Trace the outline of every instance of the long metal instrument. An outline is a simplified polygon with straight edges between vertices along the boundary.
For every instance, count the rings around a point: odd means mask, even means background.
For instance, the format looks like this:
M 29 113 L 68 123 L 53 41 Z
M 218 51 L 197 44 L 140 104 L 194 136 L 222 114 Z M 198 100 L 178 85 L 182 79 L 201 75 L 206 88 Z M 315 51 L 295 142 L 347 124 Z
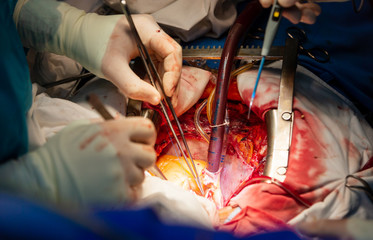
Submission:
M 187 165 L 193 176 L 202 195 L 204 195 L 203 187 L 200 180 L 193 160 L 192 155 L 188 146 L 181 126 L 171 102 L 169 97 L 165 93 L 161 79 L 151 58 L 146 48 L 142 42 L 129 11 L 127 4 L 125 0 L 121 0 L 120 3 L 122 10 L 126 17 L 129 23 L 132 32 L 136 41 L 137 47 L 139 51 L 141 57 L 152 85 L 159 90 L 163 96 L 163 100 L 160 102 L 160 106 L 168 125 L 169 126 L 182 155 L 187 164 Z M 190 163 L 184 151 L 178 138 L 174 128 L 168 115 L 167 109 L 163 101 L 165 101 L 175 121 L 181 137 L 185 148 L 189 156 Z
M 222 55 L 223 48 L 219 46 L 217 48 L 216 46 L 210 47 L 211 46 L 204 47 L 189 45 L 191 46 L 185 46 L 182 51 L 183 53 L 183 60 L 193 60 L 197 59 L 216 60 L 220 60 Z M 258 46 L 257 47 L 253 46 L 242 46 L 237 50 L 237 54 L 234 57 L 235 60 L 239 59 L 248 60 L 260 60 L 261 56 L 262 48 Z M 266 58 L 268 60 L 275 60 L 282 59 L 284 52 L 284 46 L 272 46 Z
M 295 39 L 288 38 L 286 41 L 286 49 L 283 61 L 282 71 L 280 83 L 278 105 L 278 109 L 272 109 L 266 113 L 265 117 L 266 121 L 268 135 L 268 139 L 267 162 L 263 174 L 272 178 L 274 178 L 282 182 L 285 180 L 288 166 L 294 119 L 293 104 L 295 74 L 297 65 L 298 41 Z
M 251 98 L 249 106 L 248 117 L 249 119 L 250 115 L 252 106 L 256 93 L 257 88 L 260 78 L 264 63 L 266 58 L 269 54 L 271 47 L 272 44 L 278 29 L 280 21 L 282 17 L 282 7 L 279 5 L 277 0 L 275 0 L 271 9 L 271 13 L 270 13 L 265 32 L 263 45 L 261 53 L 262 58 L 261 61 L 259 69 L 253 92 Z

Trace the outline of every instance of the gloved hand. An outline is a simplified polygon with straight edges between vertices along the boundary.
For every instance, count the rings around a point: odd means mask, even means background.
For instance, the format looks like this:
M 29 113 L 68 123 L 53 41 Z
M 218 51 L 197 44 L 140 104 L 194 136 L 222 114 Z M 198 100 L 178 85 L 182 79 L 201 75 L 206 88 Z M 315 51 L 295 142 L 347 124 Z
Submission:
M 373 220 L 365 220 L 353 218 L 348 219 L 336 220 L 329 220 L 325 219 L 312 222 L 305 222 L 299 223 L 296 227 L 298 231 L 302 234 L 312 237 L 316 237 L 330 239 L 342 239 L 367 240 L 372 238 L 373 234 L 373 230 L 372 228 L 373 224 Z
M 210 80 L 214 79 L 215 77 L 211 72 L 195 67 L 183 66 L 182 71 L 179 83 L 180 87 L 184 90 L 178 93 L 178 103 L 176 104 L 175 111 L 178 116 L 182 115 L 184 113 L 192 107 L 200 98 L 204 92 L 205 89 Z
M 60 132 L 48 140 L 46 144 L 34 151 L 27 154 L 16 160 L 12 160 L 0 166 L 0 189 L 38 200 L 56 203 L 73 204 L 79 206 L 110 206 L 127 203 L 136 199 L 136 189 L 144 179 L 144 169 L 150 166 L 155 162 L 156 154 L 153 148 L 156 136 L 155 128 L 151 121 L 143 118 L 126 118 L 91 124 L 87 121 L 81 121 L 70 124 Z
M 314 2 L 343 2 L 348 0 L 325 0 L 307 1 L 306 3 L 302 3 L 298 0 L 278 0 L 278 2 L 281 6 L 285 8 L 283 11 L 283 17 L 287 18 L 291 22 L 294 24 L 301 22 L 309 24 L 315 23 L 316 19 L 321 13 L 321 7 Z M 267 8 L 271 6 L 274 0 L 259 0 L 263 7 Z
M 31 47 L 41 51 L 47 51 L 67 56 L 77 61 L 90 71 L 100 77 L 110 80 L 127 96 L 134 99 L 146 101 L 152 104 L 158 104 L 161 97 L 157 90 L 134 74 L 128 65 L 131 59 L 139 55 L 135 42 L 126 19 L 123 15 L 100 16 L 94 13 L 86 13 L 62 2 L 47 0 L 19 0 L 14 11 L 14 19 L 23 44 L 27 47 Z M 148 15 L 133 15 L 135 25 L 143 42 L 155 60 L 159 61 L 159 71 L 163 80 L 166 95 L 173 96 L 172 103 L 177 104 L 175 91 L 178 91 L 178 82 L 181 72 L 182 59 L 181 54 L 181 47 L 159 27 L 152 17 Z

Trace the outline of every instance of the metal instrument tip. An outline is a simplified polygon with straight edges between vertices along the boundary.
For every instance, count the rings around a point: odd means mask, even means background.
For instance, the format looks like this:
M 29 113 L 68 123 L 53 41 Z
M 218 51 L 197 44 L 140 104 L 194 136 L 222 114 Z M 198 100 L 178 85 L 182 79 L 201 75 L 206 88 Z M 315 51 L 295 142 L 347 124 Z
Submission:
M 256 95 L 256 93 L 257 89 L 261 74 L 264 64 L 265 60 L 265 56 L 262 56 L 262 57 L 258 71 L 257 79 L 256 80 L 252 94 L 249 106 L 248 117 L 249 120 L 250 116 L 250 115 L 253 102 Z
M 251 99 L 250 103 L 248 113 L 247 119 L 250 119 L 250 115 L 253 101 Z M 253 98 L 252 97 L 252 99 L 253 99 Z

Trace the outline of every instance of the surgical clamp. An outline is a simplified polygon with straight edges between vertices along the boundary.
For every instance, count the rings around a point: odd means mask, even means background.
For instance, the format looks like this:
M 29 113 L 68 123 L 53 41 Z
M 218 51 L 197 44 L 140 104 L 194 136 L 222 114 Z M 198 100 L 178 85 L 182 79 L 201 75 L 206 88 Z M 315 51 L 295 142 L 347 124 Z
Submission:
M 188 146 L 181 126 L 171 102 L 169 98 L 165 93 L 161 79 L 151 58 L 146 48 L 142 42 L 136 28 L 125 0 L 121 0 L 120 3 L 122 10 L 128 21 L 132 32 L 136 41 L 137 47 L 139 51 L 141 58 L 142 59 L 151 83 L 155 88 L 160 89 L 164 100 L 173 117 L 179 131 L 185 148 L 189 156 L 191 163 L 190 164 L 186 155 L 182 148 L 181 144 L 173 127 L 170 119 L 168 115 L 166 107 L 162 99 L 160 102 L 160 106 L 169 127 L 174 137 L 179 149 L 191 172 L 195 180 L 202 195 L 204 195 L 203 187 L 200 180 L 193 160 L 192 155 Z

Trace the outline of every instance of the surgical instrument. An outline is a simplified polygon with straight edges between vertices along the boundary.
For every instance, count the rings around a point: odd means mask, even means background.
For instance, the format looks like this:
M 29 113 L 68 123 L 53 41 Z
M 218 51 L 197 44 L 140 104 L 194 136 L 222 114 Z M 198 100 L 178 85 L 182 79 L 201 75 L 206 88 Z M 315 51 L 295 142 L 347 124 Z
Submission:
M 278 108 L 269 110 L 265 115 L 268 137 L 266 163 L 264 170 L 263 175 L 276 179 L 282 182 L 285 180 L 288 167 L 290 149 L 293 129 L 294 117 L 293 107 L 294 87 L 295 74 L 297 65 L 298 49 L 298 43 L 297 39 L 287 38 L 285 45 L 286 50 L 284 55 L 279 89 Z
M 86 99 L 89 103 L 101 116 L 104 120 L 111 120 L 115 118 L 109 113 L 109 112 L 100 100 L 98 96 L 95 94 L 89 94 Z M 162 172 L 157 166 L 158 165 L 154 165 L 150 167 L 149 166 L 148 170 L 150 173 L 164 180 L 168 180 L 167 179 Z
M 42 87 L 46 88 L 46 89 L 50 88 L 63 84 L 75 81 L 80 81 L 78 80 L 89 78 L 93 78 L 95 75 L 89 72 L 85 73 L 83 73 L 76 76 L 70 77 L 55 81 L 56 82 L 47 83 L 42 85 Z
M 299 54 L 308 56 L 309 57 L 320 63 L 325 63 L 329 61 L 330 59 L 329 52 L 324 49 L 319 47 L 315 47 L 308 49 L 307 49 L 302 45 L 308 41 L 307 36 L 304 30 L 300 28 L 293 26 L 290 27 L 288 27 L 286 31 L 288 36 L 291 38 L 297 39 L 298 40 Z
M 259 68 L 257 77 L 251 97 L 248 113 L 248 118 L 250 118 L 250 115 L 252 106 L 256 93 L 257 88 L 265 60 L 266 56 L 268 56 L 269 52 L 275 36 L 277 32 L 281 18 L 282 18 L 282 7 L 279 5 L 277 0 L 275 0 L 272 7 L 267 24 L 264 37 L 264 40 L 261 53 L 262 59 L 261 57 L 261 62 Z
M 204 59 L 211 60 L 220 60 L 222 53 L 222 48 L 213 46 L 213 47 L 187 46 L 183 48 L 183 59 L 186 60 Z M 233 56 L 235 60 L 260 60 L 261 48 L 257 47 L 241 46 L 238 50 L 237 55 Z M 276 60 L 281 59 L 284 53 L 284 46 L 272 46 L 268 55 L 266 59 L 272 60 Z
M 350 174 L 346 176 L 345 181 L 345 186 L 351 190 L 360 190 L 364 191 L 367 195 L 367 196 L 373 203 L 373 190 L 370 186 L 368 182 L 367 182 L 361 177 Z M 354 185 L 349 182 L 349 180 L 350 178 L 355 180 L 356 184 Z M 360 184 L 360 185 L 358 184 L 359 182 Z
M 202 195 L 204 195 L 203 187 L 200 180 L 189 148 L 179 121 L 176 114 L 171 102 L 169 98 L 165 93 L 161 79 L 151 58 L 146 48 L 142 42 L 129 11 L 127 3 L 125 0 L 121 0 L 120 3 L 123 12 L 127 19 L 134 37 L 142 60 L 151 83 L 154 87 L 158 89 L 163 96 L 163 100 L 160 101 L 160 105 L 162 112 L 173 135 L 180 151 L 190 170 L 195 180 Z M 163 102 L 164 100 L 173 117 L 179 131 L 185 148 L 188 154 L 191 164 L 189 162 L 187 157 L 184 152 L 180 142 L 176 133 L 173 127 L 170 119 L 165 105 Z

